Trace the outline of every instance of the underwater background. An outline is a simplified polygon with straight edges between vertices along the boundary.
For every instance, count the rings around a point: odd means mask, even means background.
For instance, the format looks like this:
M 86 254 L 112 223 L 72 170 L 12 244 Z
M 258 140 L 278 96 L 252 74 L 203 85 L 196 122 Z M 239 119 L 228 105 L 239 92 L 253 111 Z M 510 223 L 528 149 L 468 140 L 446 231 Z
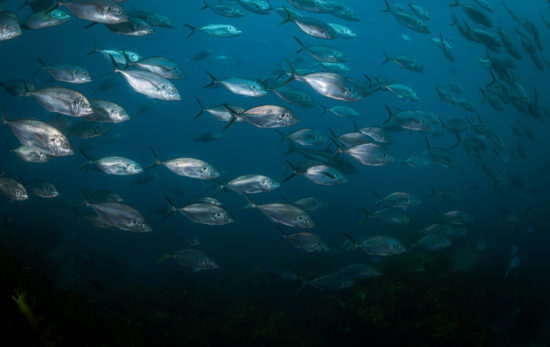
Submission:
M 128 13 L 139 10 L 159 13 L 170 18 L 173 28 L 155 26 L 152 34 L 141 36 L 117 35 L 101 24 L 86 28 L 89 23 L 60 6 L 72 18 L 61 25 L 38 30 L 23 30 L 21 36 L 0 42 L 0 82 L 23 78 L 39 88 L 61 86 L 79 91 L 89 99 L 113 100 L 127 111 L 131 120 L 108 125 L 110 132 L 90 139 L 63 129 L 75 151 L 74 155 L 56 158 L 46 163 L 26 163 L 7 146 L 0 165 L 6 175 L 20 182 L 42 179 L 53 183 L 60 195 L 47 200 L 33 195 L 24 201 L 11 201 L 8 195 L 0 197 L 3 222 L 0 231 L 0 330 L 11 340 L 36 344 L 83 345 L 363 345 L 388 346 L 404 343 L 414 346 L 546 346 L 550 344 L 548 227 L 549 163 L 547 62 L 544 58 L 548 49 L 550 5 L 547 1 L 505 1 L 520 21 L 516 22 L 500 1 L 488 1 L 494 12 L 487 11 L 473 1 L 460 1 L 461 7 L 450 7 L 453 1 L 415 1 L 429 12 L 429 34 L 410 30 L 395 18 L 412 10 L 407 3 L 391 3 L 392 12 L 384 12 L 385 1 L 340 0 L 361 18 L 349 20 L 326 13 L 307 12 L 286 1 L 270 0 L 274 8 L 264 15 L 245 10 L 238 1 L 219 2 L 243 10 L 244 17 L 226 18 L 204 8 L 203 1 L 129 1 L 120 3 Z M 276 129 L 286 134 L 304 128 L 317 130 L 328 139 L 326 144 L 311 147 L 324 152 L 324 160 L 309 161 L 338 167 L 348 180 L 344 184 L 322 185 L 309 181 L 300 168 L 297 177 L 284 181 L 293 172 L 286 160 L 295 166 L 304 159 L 279 132 L 238 121 L 229 127 L 206 112 L 195 118 L 201 109 L 196 98 L 207 108 L 223 103 L 249 109 L 259 105 L 284 105 L 300 119 L 293 127 Z M 181 101 L 155 100 L 132 90 L 120 73 L 106 74 L 114 68 L 111 62 L 93 49 L 97 48 L 138 52 L 142 57 L 163 56 L 181 64 L 186 78 L 172 81 L 181 95 Z M 329 45 L 346 54 L 349 71 L 338 73 L 366 84 L 368 91 L 355 103 L 322 96 L 302 81 L 289 81 L 287 59 L 295 69 L 323 70 L 307 52 L 299 52 L 295 36 L 306 45 Z M 270 219 L 240 194 L 218 186 L 247 174 L 265 175 L 281 184 L 277 189 L 249 196 L 258 205 L 315 196 L 327 206 L 307 213 L 316 226 L 305 231 Z M 143 216 L 153 231 L 142 233 L 116 229 L 102 230 L 87 224 L 83 217 L 95 213 L 83 203 L 82 190 L 93 196 L 98 191 L 115 193 Z M 354 122 L 360 127 L 377 126 L 391 134 L 392 142 L 383 145 L 394 160 L 382 166 L 364 165 L 350 156 L 336 136 L 357 131 Z M 218 79 L 238 77 L 297 87 L 312 96 L 317 106 L 306 107 L 286 102 L 271 91 L 261 98 L 238 95 L 225 88 L 203 88 L 211 82 L 208 72 Z M 179 208 L 202 197 L 216 197 L 235 221 L 222 226 L 195 223 L 179 212 L 166 216 L 171 207 L 165 195 Z M 309 36 L 292 22 L 280 26 L 285 16 L 283 5 L 305 16 L 348 26 L 356 38 L 327 40 Z M 1 89 L 0 104 L 9 120 L 35 118 L 45 122 L 62 118 L 75 123 L 77 118 L 50 112 L 30 96 L 16 97 Z M 496 36 L 498 27 L 510 34 L 523 59 L 514 59 L 502 46 L 488 52 L 482 43 L 465 39 L 451 22 L 451 14 Z M 217 182 L 178 176 L 163 165 L 149 168 L 154 162 L 151 146 L 162 161 L 183 157 L 197 158 L 213 165 L 222 173 Z M 135 176 L 111 175 L 92 169 L 79 149 L 94 159 L 114 155 L 134 159 L 146 170 Z M 38 57 L 48 64 L 65 62 L 85 67 L 93 77 L 90 83 L 70 84 L 54 80 L 41 67 Z M 438 121 L 419 131 L 389 120 L 384 104 L 392 110 L 428 110 Z M 394 192 L 408 192 L 420 200 L 415 206 L 388 210 L 398 216 L 406 213 L 407 221 L 377 220 L 375 212 L 389 206 L 382 198 Z M 170 259 L 176 251 L 198 248 L 214 260 L 219 268 L 199 272 Z M 337 283 L 316 286 L 315 278 L 335 274 L 349 264 L 365 264 L 379 272 L 370 278 L 334 277 Z M 391 255 L 364 251 L 364 242 L 380 234 L 398 239 L 407 250 Z M 213 37 L 197 30 L 190 38 L 187 24 L 196 27 L 220 23 L 235 25 L 243 34 L 230 38 Z M 310 253 L 287 236 L 296 232 L 309 232 L 322 239 L 330 250 Z M 449 243 L 437 248 L 421 247 L 427 226 L 440 225 Z M 400 68 L 392 61 L 384 63 L 384 50 L 391 57 L 408 55 L 423 63 L 423 73 Z M 534 40 L 526 21 L 537 27 L 541 43 L 531 59 L 515 30 Z M 444 168 L 426 146 L 426 137 L 432 148 L 443 147 L 455 156 L 457 167 Z M 449 82 L 461 88 L 451 94 L 471 101 L 474 111 L 439 97 L 437 86 L 452 91 Z M 508 92 L 490 91 L 505 104 L 499 112 L 479 92 L 498 84 Z M 30 5 L 18 10 L 20 1 L 6 0 L 0 4 L 23 20 L 32 13 Z M 493 27 L 477 24 L 463 7 L 471 5 L 491 18 Z M 323 110 L 336 106 L 352 107 L 359 114 L 351 120 Z M 8 125 L 0 127 L 0 138 L 14 148 L 21 144 Z M 449 61 L 431 38 L 449 41 L 455 61 Z M 420 99 L 410 101 L 399 92 L 403 85 L 412 87 Z M 414 167 L 404 161 L 415 154 L 427 160 L 426 166 Z M 448 221 L 446 211 L 460 211 L 468 216 L 465 221 Z M 465 129 L 451 129 L 449 125 L 456 117 L 464 121 Z M 473 148 L 458 139 L 477 138 L 482 144 Z M 359 225 L 365 215 L 361 208 L 375 214 Z M 344 160 L 353 167 L 335 165 L 336 159 Z M 222 134 L 215 137 L 198 138 L 205 133 Z M 201 60 L 196 53 L 212 50 Z

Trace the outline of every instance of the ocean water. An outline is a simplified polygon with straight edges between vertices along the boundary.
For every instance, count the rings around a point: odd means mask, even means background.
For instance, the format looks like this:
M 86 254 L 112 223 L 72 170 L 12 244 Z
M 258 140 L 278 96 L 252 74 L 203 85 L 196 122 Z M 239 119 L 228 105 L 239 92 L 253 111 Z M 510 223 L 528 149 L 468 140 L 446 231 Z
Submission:
M 475 22 L 462 7 L 450 7 L 451 1 L 415 1 L 431 14 L 425 21 L 431 33 L 419 33 L 398 23 L 394 14 L 412 16 L 407 2 L 393 2 L 393 13 L 383 12 L 384 1 L 340 0 L 361 18 L 357 21 L 297 9 L 285 0 L 271 0 L 272 7 L 286 6 L 316 20 L 348 26 L 357 38 L 327 40 L 309 36 L 292 22 L 280 26 L 283 17 L 271 9 L 266 16 L 247 11 L 237 1 L 221 1 L 244 12 L 243 18 L 226 18 L 204 9 L 202 1 L 131 1 L 120 3 L 128 13 L 139 10 L 161 13 L 169 18 L 174 28 L 154 27 L 154 33 L 143 36 L 116 35 L 101 24 L 85 28 L 90 22 L 71 15 L 66 24 L 38 30 L 24 30 L 20 36 L 0 43 L 0 80 L 26 79 L 39 88 L 59 86 L 76 90 L 88 98 L 114 101 L 126 110 L 131 120 L 109 125 L 110 133 L 85 140 L 62 128 L 75 151 L 74 155 L 56 158 L 46 163 L 26 163 L 7 148 L 0 164 L 6 175 L 21 182 L 42 179 L 53 183 L 61 195 L 49 200 L 30 194 L 26 201 L 11 201 L 7 195 L 0 198 L 3 221 L 0 238 L 3 250 L 2 331 L 27 343 L 69 345 L 83 340 L 89 345 L 366 345 L 392 346 L 402 342 L 415 346 L 547 346 L 550 342 L 550 321 L 548 313 L 548 187 L 547 178 L 550 168 L 547 101 L 548 47 L 550 11 L 548 1 L 505 1 L 521 22 L 516 22 L 500 1 L 489 0 L 493 13 L 470 1 L 459 1 L 491 19 L 492 28 Z M 258 209 L 245 209 L 249 203 L 243 195 L 218 188 L 214 181 L 178 176 L 161 164 L 135 176 L 119 176 L 80 167 L 86 160 L 79 149 L 95 159 L 110 156 L 131 158 L 146 168 L 154 163 L 151 146 L 163 162 L 175 158 L 197 158 L 220 170 L 219 184 L 247 174 L 265 175 L 280 183 L 280 188 L 249 196 L 258 205 L 316 196 L 328 206 L 307 213 L 316 226 L 305 230 L 274 222 Z M 300 80 L 287 83 L 312 95 L 317 106 L 308 108 L 282 101 L 272 90 L 259 99 L 236 94 L 223 87 L 204 88 L 210 81 L 207 71 L 218 79 L 241 77 L 255 81 L 278 76 L 289 60 L 295 68 L 322 71 L 314 59 L 300 48 L 294 37 L 308 45 L 329 45 L 346 54 L 349 71 L 339 75 L 354 79 L 370 90 L 357 101 L 342 101 L 322 95 Z M 331 151 L 322 162 L 309 162 L 307 166 L 325 164 L 344 171 L 347 183 L 319 186 L 300 174 L 285 182 L 292 171 L 285 161 L 297 164 L 306 159 L 298 153 L 286 154 L 290 141 L 272 130 L 237 121 L 229 127 L 206 112 L 195 118 L 200 109 L 196 97 L 207 107 L 228 103 L 248 109 L 264 104 L 287 107 L 300 119 L 295 126 L 276 129 L 287 134 L 302 128 L 316 129 L 329 140 L 325 145 L 300 148 Z M 187 77 L 172 81 L 181 95 L 180 101 L 155 100 L 132 89 L 120 73 L 110 73 L 113 64 L 99 53 L 89 54 L 96 41 L 97 48 L 133 51 L 144 57 L 163 56 L 180 64 Z M 83 217 L 95 212 L 83 204 L 82 190 L 93 193 L 102 190 L 116 193 L 143 216 L 153 231 L 141 233 L 118 229 L 102 230 L 87 224 Z M 363 165 L 344 151 L 346 146 L 330 136 L 355 131 L 354 121 L 360 128 L 377 126 L 391 134 L 392 142 L 383 145 L 394 161 L 382 166 Z M 179 207 L 205 197 L 216 197 L 235 221 L 223 226 L 195 223 L 178 212 L 164 216 L 170 208 L 166 196 Z M 523 59 L 514 59 L 503 46 L 489 53 L 494 66 L 489 69 L 478 61 L 488 55 L 484 44 L 465 39 L 451 22 L 452 13 L 471 27 L 497 36 L 498 27 L 509 35 Z M 46 122 L 57 118 L 31 97 L 16 97 L 0 89 L 0 104 L 9 120 L 33 118 Z M 387 211 L 393 216 L 405 214 L 408 218 L 404 223 L 370 218 L 360 225 L 365 209 L 371 213 L 391 207 L 391 201 L 377 203 L 374 193 L 383 197 L 396 192 L 411 193 L 420 203 Z M 53 80 L 41 67 L 38 57 L 47 64 L 70 63 L 85 67 L 93 78 L 91 83 L 73 84 Z M 161 256 L 190 248 L 201 250 L 220 268 L 200 271 Z M 395 237 L 405 249 L 393 255 L 364 251 L 360 245 L 377 236 Z M 309 232 L 321 238 L 330 249 L 324 252 L 307 252 L 277 229 L 287 233 Z M 394 112 L 427 110 L 437 116 L 430 120 L 415 112 L 412 117 L 430 129 L 408 130 L 413 122 L 390 123 L 384 104 Z M 230 38 L 213 37 L 197 30 L 190 38 L 188 26 L 234 24 L 243 34 Z M 435 87 L 450 89 L 449 81 L 461 87 L 453 96 L 470 100 L 476 112 L 440 99 Z M 377 277 L 356 279 L 337 274 L 349 264 L 365 264 L 379 271 Z M 422 74 L 384 61 L 384 50 L 391 58 L 405 54 L 423 63 Z M 426 148 L 425 137 L 433 148 L 450 150 L 458 164 L 453 168 L 443 168 Z M 322 113 L 324 107 L 351 106 L 358 114 L 353 120 Z M 431 249 L 422 242 L 432 224 L 440 225 L 434 234 L 451 243 Z M 404 85 L 414 88 L 420 100 L 410 102 L 386 90 Z M 32 13 L 30 7 L 17 10 L 21 3 L 9 0 L 1 2 L 5 10 L 14 11 L 21 21 Z M 442 49 L 430 41 L 440 35 L 451 44 L 455 62 L 447 60 Z M 528 38 L 541 62 L 539 69 L 522 45 L 517 30 Z M 500 112 L 485 102 L 479 88 L 487 89 L 504 104 Z M 0 127 L 1 139 L 15 147 L 21 145 L 8 125 Z M 430 163 L 417 169 L 403 162 L 412 155 L 422 155 Z M 465 120 L 458 146 L 456 132 L 445 126 L 453 119 Z M 11 298 L 16 293 L 27 292 L 28 311 Z M 223 135 L 214 142 L 196 141 L 206 131 Z M 441 214 L 457 210 L 469 218 L 456 222 Z M 533 23 L 540 36 L 541 49 L 537 45 L 525 22 Z M 451 202 L 431 193 L 431 188 L 452 193 Z M 326 287 L 312 280 L 326 274 L 334 278 Z M 280 268 L 293 271 L 295 278 L 280 278 Z M 190 59 L 205 49 L 213 52 L 202 60 Z M 145 175 L 154 175 L 151 181 L 140 185 L 134 181 Z M 337 159 L 345 159 L 355 170 L 337 166 Z M 111 79 L 114 84 L 105 91 L 100 86 Z M 77 117 L 57 116 L 75 124 Z M 288 77 L 285 73 L 276 83 L 283 84 Z M 332 173 L 320 177 L 333 180 Z

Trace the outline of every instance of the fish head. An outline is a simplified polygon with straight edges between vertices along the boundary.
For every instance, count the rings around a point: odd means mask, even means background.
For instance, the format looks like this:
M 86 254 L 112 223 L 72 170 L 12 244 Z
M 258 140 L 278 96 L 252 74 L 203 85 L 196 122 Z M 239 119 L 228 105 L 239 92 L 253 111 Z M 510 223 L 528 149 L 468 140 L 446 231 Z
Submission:
M 74 151 L 71 144 L 65 136 L 60 135 L 58 136 L 52 136 L 50 140 L 50 147 L 53 151 L 55 153 L 59 156 L 66 156 L 74 154 Z
M 315 223 L 313 221 L 309 216 L 304 213 L 305 214 L 298 215 L 296 219 L 298 227 L 301 228 L 308 229 L 306 228 L 311 228 L 315 227 Z
M 88 115 L 93 113 L 93 109 L 89 101 L 83 96 L 76 96 L 72 104 L 72 110 L 75 115 L 83 116 L 84 115 Z
M 77 69 L 73 72 L 78 82 L 81 83 L 91 82 L 92 80 L 90 73 L 87 70 L 83 69 L 79 68 L 81 69 Z
M 201 176 L 207 179 L 211 179 L 220 177 L 221 175 L 213 166 L 206 164 L 205 164 L 200 167 L 200 172 Z
M 66 21 L 70 19 L 70 16 L 66 13 L 58 9 L 53 9 L 48 15 L 52 18 L 59 21 Z
M 110 118 L 115 122 L 119 123 L 124 121 L 129 120 L 130 117 L 129 116 L 125 110 L 121 108 L 113 108 L 109 110 L 109 112 Z
M 139 164 L 135 163 L 131 163 L 125 168 L 125 172 L 129 175 L 133 175 L 138 174 L 143 172 L 143 170 L 141 166 Z
M 396 240 L 395 242 L 392 242 L 388 244 L 388 249 L 390 254 L 401 254 L 405 252 L 406 251 L 406 247 L 400 242 Z
M 20 201 L 27 200 L 29 197 L 27 192 L 25 188 L 21 186 L 20 188 L 15 189 L 15 193 L 14 191 L 16 201 Z
M 15 23 L 10 23 L 3 25 L 0 29 L 0 40 L 8 40 L 16 37 L 20 35 L 21 35 L 21 30 L 19 26 Z
M 126 55 L 130 60 L 132 62 L 136 62 L 142 59 L 142 57 L 138 54 L 134 52 L 125 51 Z
M 138 20 L 140 21 L 134 21 L 132 24 L 133 30 L 136 34 L 138 36 L 142 36 L 150 34 L 154 32 L 154 30 L 152 26 L 148 23 L 142 20 Z
M 152 231 L 152 227 L 147 223 L 143 217 L 139 216 L 130 220 L 128 226 L 131 230 L 138 232 L 150 232 Z
M 280 184 L 277 182 L 273 180 L 268 177 L 265 177 L 261 179 L 259 183 L 262 190 L 265 191 L 269 191 L 274 190 L 280 187 Z
M 224 210 L 220 208 L 213 216 L 214 220 L 217 225 L 222 225 L 229 224 L 234 222 L 234 219 Z
M 232 34 L 233 35 L 241 35 L 242 33 L 242 31 L 231 25 L 230 24 L 227 28 L 228 33 Z
M 200 269 L 203 270 L 211 270 L 218 269 L 219 267 L 212 259 L 204 257 L 200 262 Z
M 297 121 L 297 117 L 291 112 L 287 110 L 282 112 L 278 115 L 278 123 L 282 125 L 286 125 L 287 126 L 295 124 Z
M 122 7 L 122 6 L 119 5 L 115 3 L 105 6 L 103 10 L 103 13 L 108 20 L 113 23 L 119 23 L 128 22 L 129 18 Z
M 162 96 L 167 100 L 181 100 L 181 96 L 179 92 L 174 86 L 166 84 L 161 85 L 162 91 Z

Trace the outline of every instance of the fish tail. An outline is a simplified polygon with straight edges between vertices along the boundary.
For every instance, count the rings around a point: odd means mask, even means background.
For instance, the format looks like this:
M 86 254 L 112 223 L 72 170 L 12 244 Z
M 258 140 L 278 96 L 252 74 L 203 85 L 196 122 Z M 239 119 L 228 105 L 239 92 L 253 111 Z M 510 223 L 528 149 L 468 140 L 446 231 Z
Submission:
M 387 0 L 384 0 L 386 7 L 386 9 L 380 11 L 383 12 L 392 12 L 391 8 Z
M 319 105 L 323 110 L 323 111 L 319 116 L 319 117 L 323 117 L 329 110 L 330 109 L 322 104 L 319 104 Z
M 191 31 L 187 37 L 185 38 L 188 39 L 196 32 L 197 28 L 192 26 L 188 24 L 183 24 L 187 27 L 191 30 Z
M 242 211 L 256 208 L 256 205 L 250 198 L 247 194 L 243 193 L 243 195 L 248 202 L 248 205 L 247 205 L 240 210 Z
M 61 7 L 61 0 L 55 0 L 51 7 L 47 9 L 44 13 L 45 14 L 47 14 L 58 8 L 60 5 Z M 25 3 L 29 3 L 27 2 L 29 1 L 25 0 Z
M 354 128 L 353 130 L 354 132 L 358 132 L 360 128 L 359 127 L 355 119 L 352 120 Z
M 125 69 L 132 63 L 131 60 L 125 50 L 121 50 L 125 59 L 125 63 L 126 62 L 124 67 L 122 68 Z
M 344 237 L 350 241 L 354 246 L 354 248 L 358 246 L 358 243 L 357 242 L 353 237 L 346 233 L 343 233 Z
M 38 70 L 32 73 L 33 75 L 37 75 L 38 74 L 46 68 L 46 65 L 43 60 L 39 57 L 37 58 L 41 66 Z
M 286 160 L 287 165 L 292 169 L 293 173 L 284 179 L 284 182 L 286 182 L 288 181 L 297 175 L 297 171 L 295 166 L 288 160 Z
M 86 191 L 82 188 L 80 188 L 81 193 L 84 200 L 84 202 L 80 205 L 75 207 L 77 210 L 83 207 L 91 206 L 89 205 L 91 204 L 90 199 Z
M 200 10 L 204 10 L 209 8 L 210 7 L 207 2 L 208 1 L 204 0 L 203 1 L 204 6 L 201 8 L 200 9 Z
M 485 89 L 484 91 L 480 86 L 479 89 L 482 95 L 483 95 L 483 99 L 480 102 L 480 104 L 482 104 L 486 102 L 487 101 L 487 97 Z
M 145 168 L 144 170 L 147 170 L 152 168 L 161 164 L 161 162 L 158 156 L 152 147 L 149 147 L 150 151 L 151 151 L 155 161 L 153 164 Z
M 280 136 L 279 142 L 278 142 L 279 144 L 283 142 L 285 142 L 283 141 L 289 137 L 281 131 L 279 130 L 275 130 Z
M 385 57 L 385 60 L 380 64 L 383 65 L 390 61 L 391 60 L 389 56 L 388 56 L 386 51 L 384 50 L 383 49 L 383 53 Z
M 455 7 L 460 6 L 459 0 L 455 0 L 455 3 L 448 6 L 452 7 Z
M 118 65 L 112 55 L 109 55 L 109 57 L 112 63 L 113 67 L 113 69 L 112 70 L 105 73 L 102 76 L 108 75 L 116 72 L 121 71 Z
M 365 209 L 361 207 L 360 206 L 361 213 L 362 211 L 365 215 L 362 220 L 361 219 L 358 223 L 358 226 L 362 225 L 365 222 L 373 215 L 370 212 Z
M 88 167 L 93 161 L 91 157 L 85 152 L 82 150 L 80 150 L 80 153 L 85 157 L 86 161 L 82 164 L 81 163 L 80 169 L 83 169 Z
M 204 107 L 202 103 L 199 98 L 195 96 L 195 98 L 200 107 L 200 110 L 194 118 L 195 119 L 196 119 L 202 115 L 204 111 Z
M 156 262 L 156 264 L 158 264 L 164 261 L 171 256 L 171 253 L 167 251 L 168 250 L 163 247 L 160 247 L 160 248 L 163 253 L 163 254 Z
M 287 84 L 292 81 L 296 79 L 298 75 L 296 72 L 296 71 L 288 59 L 285 59 L 290 69 L 291 73 L 291 74 L 288 79 L 280 84 L 280 86 L 286 85 Z
M 383 199 L 382 197 L 375 192 L 371 193 L 374 195 L 377 200 L 375 204 L 375 206 L 379 205 Z
M 97 44 L 95 38 L 92 38 L 93 49 L 85 54 L 90 55 L 91 55 L 98 52 L 97 48 Z
M 167 201 L 170 205 L 170 210 L 166 213 L 163 215 L 163 219 L 164 219 L 168 217 L 174 213 L 176 210 L 177 212 L 177 207 L 175 205 L 169 198 L 166 194 L 165 196 L 164 196 Z
M 300 50 L 299 48 L 296 52 L 297 53 L 301 52 L 306 49 L 303 43 L 295 36 L 296 37 L 294 37 L 296 41 L 297 41 L 300 46 Z
M 4 158 L 8 156 L 13 150 L 13 148 L 8 140 L 6 140 L 7 148 L 7 153 L 2 157 Z
M 7 115 L 4 108 L 3 109 L 2 107 L 1 112 L 0 124 L 8 124 L 8 120 Z
M 97 22 L 93 22 L 89 24 L 85 26 L 84 25 L 84 29 L 88 29 L 98 24 Z
M 206 72 L 211 79 L 211 82 L 208 84 L 202 87 L 205 88 L 206 88 L 214 86 L 218 81 L 210 72 L 206 71 Z
M 386 109 L 388 113 L 388 118 L 382 123 L 384 124 L 388 123 L 393 118 L 393 114 L 391 110 L 387 104 L 384 104 L 384 106 Z
M 279 23 L 279 25 L 282 25 L 294 20 L 295 19 L 290 12 L 286 7 L 287 6 L 284 6 L 282 7 L 284 11 L 286 16 L 287 16 L 284 20 Z
M 237 112 L 228 105 L 226 104 L 222 104 L 225 108 L 229 110 L 231 114 L 231 118 L 229 122 L 227 124 L 223 129 L 225 130 L 231 126 L 236 120 L 237 118 Z
M 424 137 L 427 148 L 428 152 L 429 151 L 431 150 L 431 146 L 429 141 L 427 137 L 425 135 Z
M 285 197 L 281 195 L 282 196 L 280 196 L 282 200 L 289 204 L 292 204 L 292 202 L 288 199 Z
M 301 285 L 300 286 L 297 291 L 295 295 L 298 296 L 305 286 L 309 283 L 304 277 L 300 276 Z
M 456 143 L 451 146 L 450 149 L 453 149 L 457 147 L 462 141 L 462 139 L 458 131 L 454 131 L 456 138 Z
M 285 153 L 284 151 L 283 155 L 288 155 L 296 151 L 296 147 L 292 141 L 289 141 L 289 148 Z

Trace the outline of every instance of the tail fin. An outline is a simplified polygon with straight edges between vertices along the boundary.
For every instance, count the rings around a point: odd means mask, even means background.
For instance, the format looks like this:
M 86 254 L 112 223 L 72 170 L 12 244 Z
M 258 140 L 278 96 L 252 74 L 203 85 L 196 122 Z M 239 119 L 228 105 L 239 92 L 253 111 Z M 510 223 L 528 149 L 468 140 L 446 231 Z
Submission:
M 190 34 L 185 38 L 188 39 L 196 32 L 197 28 L 192 26 L 188 24 L 183 24 L 191 30 Z
M 80 153 L 85 157 L 86 161 L 82 164 L 81 163 L 80 169 L 86 168 L 89 165 L 93 163 L 93 159 L 85 152 L 82 150 L 80 150 Z
M 293 173 L 284 179 L 284 182 L 286 182 L 288 181 L 297 175 L 297 171 L 296 168 L 290 161 L 286 160 L 286 162 L 290 167 L 292 169 Z
M 206 71 L 206 72 L 211 79 L 211 82 L 208 84 L 202 87 L 205 88 L 206 88 L 214 86 L 218 81 L 210 72 Z
M 173 213 L 177 211 L 177 208 L 173 202 L 165 195 L 165 199 L 167 200 L 170 205 L 170 210 L 166 212 L 163 216 L 163 219 L 168 217 L 173 214 Z
M 200 107 L 200 110 L 194 118 L 195 119 L 196 119 L 202 115 L 204 111 L 204 107 L 199 98 L 195 96 L 195 98 Z
M 120 71 L 121 71 L 118 65 L 112 55 L 109 55 L 109 57 L 112 63 L 113 67 L 113 69 L 112 70 L 107 72 L 102 75 L 103 76 Z
M 359 244 L 358 243 L 353 237 L 346 233 L 343 233 L 344 237 L 350 241 L 353 245 L 354 248 L 357 248 Z
M 247 210 L 256 208 L 256 205 L 250 198 L 247 194 L 244 193 L 242 194 L 248 202 L 248 205 L 247 205 L 240 210 Z
M 224 130 L 231 126 L 237 119 L 237 117 L 238 113 L 232 108 L 228 105 L 226 104 L 222 104 L 225 108 L 229 110 L 231 114 L 231 118 L 230 120 L 224 128 L 223 128 Z
M 80 205 L 75 208 L 78 209 L 83 207 L 86 207 L 91 205 L 91 200 L 90 198 L 86 192 L 83 188 L 80 188 L 81 193 L 84 200 L 84 202 Z
M 431 150 L 431 146 L 427 137 L 425 135 L 424 137 L 427 148 L 428 152 L 429 151 Z
M 281 22 L 280 23 L 279 25 L 282 25 L 294 20 L 295 19 L 290 12 L 290 11 L 284 6 L 282 7 L 287 17 Z
M 46 68 L 46 65 L 43 60 L 39 57 L 37 58 L 41 66 L 41 68 L 33 73 L 33 75 L 39 74 L 42 71 Z
M 29 1 L 28 0 L 24 0 L 24 3 L 16 9 L 19 10 L 23 9 L 25 6 L 29 5 Z
M 154 157 L 155 162 L 151 165 L 145 168 L 145 170 L 147 170 L 157 166 L 161 164 L 161 162 L 158 156 L 152 147 L 149 147 L 149 148 L 152 153 L 152 154 Z
M 293 141 L 289 141 L 289 148 L 285 153 L 284 151 L 283 155 L 288 155 L 297 151 L 295 150 L 297 149 Z
M 385 124 L 389 122 L 393 117 L 394 116 L 391 110 L 387 104 L 384 104 L 384 106 L 386 109 L 388 113 L 388 118 L 381 124 Z
M 160 247 L 163 253 L 163 254 L 156 262 L 156 264 L 158 264 L 164 261 L 171 256 L 171 253 L 167 251 L 164 247 Z
M 458 131 L 454 131 L 456 138 L 456 143 L 449 148 L 452 149 L 453 149 L 457 147 L 462 141 L 462 139 Z
M 380 11 L 383 12 L 392 12 L 392 10 L 387 0 L 383 0 L 385 1 L 386 9 Z
M 365 215 L 362 220 L 359 221 L 357 225 L 359 226 L 366 222 L 370 217 L 371 219 L 372 214 L 364 208 L 360 207 L 360 209 Z
M 319 117 L 323 117 L 329 110 L 329 108 L 325 106 L 324 105 L 319 103 L 318 105 L 323 109 L 323 111 L 319 116 Z
M 96 40 L 95 42 L 95 38 L 92 38 L 93 49 L 85 54 L 90 55 L 91 55 L 98 52 Z
M 300 46 L 300 49 L 297 50 L 296 53 L 303 52 L 301 51 L 307 50 L 307 49 L 303 43 L 295 36 L 296 37 L 294 37 L 296 41 L 297 41 Z
M 460 6 L 459 0 L 455 0 L 455 3 L 448 6 L 452 7 L 455 7 Z
M 375 206 L 379 205 L 383 200 L 383 197 L 382 197 L 376 193 L 375 192 L 371 193 L 376 197 L 377 201 L 376 200 Z
M 285 197 L 281 195 L 281 199 L 287 203 L 289 204 L 293 204 L 294 203 Z
M 383 65 L 390 61 L 391 59 L 387 54 L 385 50 L 383 50 L 383 53 L 385 57 L 385 60 L 380 64 Z
M 1 112 L 0 124 L 8 124 L 8 119 L 6 114 L 5 109 L 4 110 L 2 107 Z
M 58 8 L 61 4 L 60 0 L 55 0 L 53 5 L 44 12 L 44 14 L 47 14 Z
M 298 296 L 305 286 L 309 283 L 304 277 L 300 276 L 301 285 L 300 286 L 297 291 L 295 295 Z
M 204 5 L 201 9 L 200 7 L 200 10 L 204 10 L 210 8 L 210 7 L 207 2 L 206 0 L 203 0 Z
M 294 80 L 298 77 L 298 73 L 297 75 L 296 71 L 288 59 L 285 59 L 290 70 L 290 75 L 288 79 L 280 84 L 280 86 L 281 86 L 285 85 Z
M 279 143 L 285 142 L 283 141 L 289 137 L 281 131 L 280 130 L 276 130 L 276 131 L 280 136 L 280 138 Z M 289 140 L 290 142 L 290 139 Z

